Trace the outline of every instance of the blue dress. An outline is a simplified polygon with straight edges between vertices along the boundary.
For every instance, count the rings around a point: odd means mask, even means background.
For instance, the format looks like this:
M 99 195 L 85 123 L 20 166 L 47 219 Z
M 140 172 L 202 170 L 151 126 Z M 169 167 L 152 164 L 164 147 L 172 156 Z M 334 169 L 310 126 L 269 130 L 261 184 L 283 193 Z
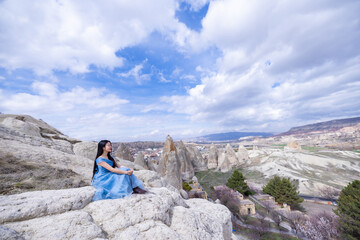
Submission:
M 111 167 L 113 165 L 113 161 L 100 157 L 96 159 L 96 162 L 98 169 L 95 173 L 91 184 L 96 188 L 96 192 L 93 198 L 93 201 L 101 200 L 106 199 L 115 199 L 122 198 L 129 195 L 133 193 L 133 188 L 138 187 L 143 188 L 142 182 L 133 174 L 130 176 L 126 174 L 120 174 L 114 173 L 99 165 L 99 163 L 104 162 L 108 163 Z M 126 171 L 131 169 L 124 167 L 119 168 L 120 169 Z

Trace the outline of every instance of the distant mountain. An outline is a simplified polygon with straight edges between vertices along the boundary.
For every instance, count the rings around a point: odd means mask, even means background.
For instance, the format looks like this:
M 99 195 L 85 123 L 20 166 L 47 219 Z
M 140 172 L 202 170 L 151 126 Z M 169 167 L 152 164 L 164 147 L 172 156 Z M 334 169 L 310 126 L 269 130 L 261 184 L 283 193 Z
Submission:
M 206 135 L 194 138 L 193 141 L 227 141 L 238 140 L 239 138 L 252 136 L 263 137 L 273 136 L 273 134 L 272 133 L 262 132 L 229 132 L 225 133 L 219 133 Z
M 289 131 L 282 133 L 276 136 L 292 135 L 299 134 L 304 134 L 314 132 L 329 132 L 338 130 L 345 127 L 349 127 L 354 126 L 359 123 L 360 123 L 360 117 L 354 117 L 356 118 L 339 119 L 323 122 L 301 126 L 291 128 Z

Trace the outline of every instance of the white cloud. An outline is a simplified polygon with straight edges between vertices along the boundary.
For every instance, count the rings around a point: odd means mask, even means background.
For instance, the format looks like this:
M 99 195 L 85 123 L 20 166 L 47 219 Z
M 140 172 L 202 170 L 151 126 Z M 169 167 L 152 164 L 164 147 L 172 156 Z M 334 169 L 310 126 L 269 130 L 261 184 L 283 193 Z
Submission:
M 204 73 L 201 83 L 187 91 L 188 95 L 176 95 L 162 98 L 163 102 L 171 104 L 169 110 L 174 112 L 187 114 L 195 121 L 209 121 L 230 128 L 245 126 L 250 130 L 269 122 L 269 129 L 280 130 L 306 120 L 353 116 L 360 115 L 360 90 L 357 84 L 360 74 L 360 32 L 359 21 L 360 3 L 356 1 L 320 1 L 316 2 L 304 1 L 297 3 L 290 1 L 274 1 L 268 2 L 260 1 L 229 0 L 225 1 L 211 1 L 207 15 L 202 22 L 203 28 L 200 33 L 182 34 L 184 49 L 199 51 L 215 46 L 224 54 L 217 59 L 216 68 L 207 72 L 199 66 L 198 70 Z M 277 88 L 272 88 L 276 82 Z
M 135 45 L 144 39 L 152 32 L 156 30 L 163 32 L 167 29 L 175 29 L 178 23 L 174 16 L 176 5 L 175 1 L 164 0 L 148 1 L 144 0 L 126 1 L 117 1 L 113 0 L 100 3 L 94 0 L 84 1 L 71 1 L 67 0 L 53 1 L 43 1 L 9 0 L 0 2 L 0 20 L 2 37 L 0 41 L 0 66 L 9 70 L 21 68 L 31 69 L 40 75 L 48 75 L 54 70 L 69 70 L 73 73 L 83 73 L 89 71 L 90 64 L 103 68 L 113 69 L 122 65 L 123 60 L 115 55 L 115 52 L 126 47 Z
M 140 85 L 145 81 L 149 81 L 151 76 L 151 74 L 142 74 L 143 64 L 138 64 L 127 72 L 126 73 L 122 73 L 116 74 L 120 77 L 129 78 L 133 78 L 138 85 Z
M 103 88 L 99 89 L 94 88 L 86 89 L 79 87 L 72 88 L 68 91 L 59 91 L 57 85 L 49 83 L 34 81 L 31 87 L 34 92 L 33 94 L 27 93 L 19 93 L 10 95 L 6 95 L 3 91 L 0 96 L 1 101 L 0 103 L 0 107 L 3 112 L 17 113 L 35 115 L 51 115 L 58 116 L 76 114 L 80 114 L 86 112 L 95 112 L 103 108 L 118 108 L 122 105 L 130 102 L 127 100 L 118 98 L 118 97 L 112 94 L 106 94 L 107 90 Z

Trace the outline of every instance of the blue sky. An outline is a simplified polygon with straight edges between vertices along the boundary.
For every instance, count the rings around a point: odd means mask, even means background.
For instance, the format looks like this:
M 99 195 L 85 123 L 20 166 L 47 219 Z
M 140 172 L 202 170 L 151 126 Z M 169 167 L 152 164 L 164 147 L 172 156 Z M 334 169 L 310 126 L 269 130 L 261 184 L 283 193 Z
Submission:
M 99 140 L 105 138 L 114 141 L 165 140 L 167 134 L 179 139 L 226 131 L 254 131 L 283 132 L 294 126 L 339 118 L 360 116 L 360 1 L 303 1 L 296 3 L 289 1 L 256 1 L 235 0 L 213 1 L 206 0 L 108 1 L 100 3 L 96 1 L 0 1 L 0 111 L 4 113 L 27 114 L 44 120 L 67 135 L 84 140 Z

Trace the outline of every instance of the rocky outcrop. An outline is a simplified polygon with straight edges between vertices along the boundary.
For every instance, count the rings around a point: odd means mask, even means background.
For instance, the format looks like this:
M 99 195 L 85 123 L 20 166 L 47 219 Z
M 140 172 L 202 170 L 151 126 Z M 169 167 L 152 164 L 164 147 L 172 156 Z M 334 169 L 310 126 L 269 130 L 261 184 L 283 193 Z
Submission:
M 182 167 L 177 154 L 177 150 L 171 136 L 168 135 L 166 139 L 162 154 L 159 163 L 157 170 L 158 173 L 165 178 L 166 181 L 177 189 L 181 189 L 182 187 L 182 181 L 180 167 Z
M 237 158 L 236 154 L 234 150 L 230 144 L 227 144 L 225 150 L 226 154 L 231 166 L 239 166 L 239 162 Z
M 29 219 L 36 218 L 48 215 L 63 213 L 67 211 L 81 209 L 85 207 L 89 203 L 90 203 L 95 192 L 95 188 L 88 186 L 90 187 L 56 190 L 49 190 L 33 192 L 29 192 L 6 196 L 0 196 L 0 224 L 7 222 L 23 221 Z
M 231 217 L 229 210 L 225 206 L 200 199 L 184 200 L 176 189 L 171 186 L 155 172 L 144 170 L 133 173 L 143 180 L 150 193 L 142 195 L 134 194 L 121 199 L 105 200 L 93 202 L 88 202 L 93 196 L 95 190 L 91 187 L 87 187 L 76 189 L 36 192 L 3 197 L 1 201 L 2 205 L 0 233 L 4 236 L 16 237 L 18 239 L 122 239 L 209 239 L 231 239 L 232 230 Z M 149 187 L 154 184 L 160 187 Z
M 92 160 L 95 160 L 95 156 L 96 158 L 98 144 L 95 142 L 80 142 L 73 145 L 73 153 L 74 151 L 75 155 L 82 156 L 88 158 Z
M 207 163 L 206 161 L 201 154 L 199 150 L 196 146 L 189 146 L 187 147 L 189 154 L 190 152 L 190 159 L 194 168 L 195 173 L 196 172 L 201 171 L 206 171 L 207 169 Z
M 133 162 L 134 160 L 134 159 L 129 149 L 124 143 L 120 143 L 119 147 L 117 149 L 114 154 L 114 156 L 119 158 Z
M 187 180 L 192 178 L 194 175 L 194 169 L 192 163 L 190 159 L 190 154 L 189 152 L 182 141 L 180 141 L 177 150 L 177 154 L 180 162 L 180 166 L 181 176 L 183 180 Z
M 214 144 L 211 144 L 209 151 L 208 162 L 208 168 L 210 169 L 214 169 L 218 167 L 218 150 Z
M 249 159 L 249 157 L 247 149 L 241 144 L 240 144 L 238 149 L 237 156 L 239 163 L 242 164 L 246 163 Z
M 140 166 L 141 166 L 146 169 L 149 169 L 149 166 L 148 168 L 146 161 L 145 163 L 144 154 L 141 152 L 139 152 L 136 157 L 134 163 Z
M 223 172 L 227 172 L 231 170 L 233 165 L 231 163 L 229 160 L 228 156 L 226 152 L 226 151 L 221 150 L 223 151 L 219 151 L 219 164 L 217 170 Z

